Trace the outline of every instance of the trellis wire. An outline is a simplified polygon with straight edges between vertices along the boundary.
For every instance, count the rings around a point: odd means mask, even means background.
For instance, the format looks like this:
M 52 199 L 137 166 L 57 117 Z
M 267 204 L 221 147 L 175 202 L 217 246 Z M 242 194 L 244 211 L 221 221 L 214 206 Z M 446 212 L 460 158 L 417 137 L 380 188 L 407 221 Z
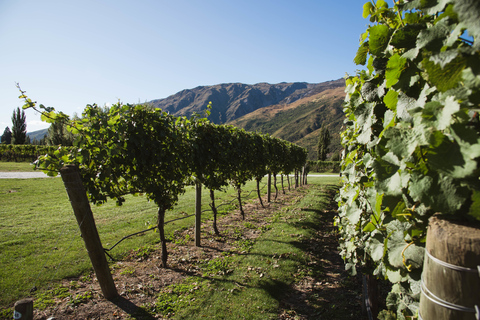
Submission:
M 136 235 L 140 234 L 157 229 L 157 226 L 156 226 L 125 236 L 115 243 L 112 247 L 108 248 L 104 248 L 105 253 L 112 261 L 116 261 L 114 259 L 108 252 L 115 248 L 116 246 L 125 240 Z M 164 223 L 165 226 L 169 223 L 176 221 L 185 219 L 190 217 L 195 216 L 195 214 L 191 214 L 186 216 L 170 220 Z M 237 199 L 236 198 L 226 203 L 223 203 L 216 207 L 217 209 L 225 205 L 229 205 L 233 202 L 237 201 Z M 251 193 L 257 191 L 257 189 L 255 189 L 251 191 L 244 197 L 249 197 Z M 211 208 L 209 209 L 204 209 L 201 213 L 207 212 L 209 211 L 213 211 Z M 260 190 L 262 190 L 268 184 L 266 183 Z

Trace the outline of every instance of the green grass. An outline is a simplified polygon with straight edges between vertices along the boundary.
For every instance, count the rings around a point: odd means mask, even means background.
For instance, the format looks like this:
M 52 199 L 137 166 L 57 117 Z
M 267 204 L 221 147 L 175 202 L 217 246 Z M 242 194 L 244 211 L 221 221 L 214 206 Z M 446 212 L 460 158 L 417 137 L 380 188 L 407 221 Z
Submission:
M 0 172 L 26 172 L 33 171 L 33 165 L 27 162 L 4 162 L 0 161 Z
M 264 231 L 260 237 L 250 246 L 245 254 L 237 255 L 223 255 L 205 264 L 203 268 L 203 277 L 189 277 L 183 282 L 172 285 L 160 293 L 153 311 L 174 319 L 277 319 L 281 301 L 293 282 L 299 281 L 310 275 L 311 270 L 305 266 L 311 261 L 305 253 L 305 246 L 301 239 L 309 239 L 316 231 L 314 227 L 320 223 L 318 212 L 325 209 L 325 205 L 329 202 L 321 187 L 314 187 L 294 205 L 278 212 L 270 219 L 271 227 Z M 325 306 L 318 308 L 319 314 L 325 312 Z
M 29 296 L 31 290 L 34 286 L 42 291 L 54 282 L 61 279 L 78 276 L 90 271 L 91 265 L 82 240 L 61 178 L 52 179 L 0 179 L 0 270 L 0 307 L 10 306 L 15 300 Z M 124 236 L 146 229 L 156 223 L 157 208 L 143 196 L 128 196 L 124 205 L 119 207 L 112 201 L 98 207 L 92 207 L 99 233 L 104 247 L 108 249 Z M 121 243 L 109 253 L 116 259 L 120 259 L 132 250 L 160 242 L 158 233 L 150 231 L 142 235 L 135 236 Z M 194 213 L 194 187 L 188 187 L 185 194 L 181 196 L 178 205 L 166 214 L 166 221 L 186 216 Z M 194 216 L 185 219 L 169 223 L 165 227 L 167 238 L 173 238 L 174 231 L 194 225 Z M 232 188 L 227 188 L 225 192 L 216 192 L 216 205 L 235 199 L 236 193 Z M 206 209 L 210 200 L 208 190 L 202 188 L 202 208 Z M 226 214 L 237 206 L 235 200 L 232 204 L 218 208 L 220 214 Z M 255 183 L 250 181 L 243 190 L 255 190 Z M 211 213 L 207 212 L 202 215 L 202 220 L 211 219 Z M 256 198 L 256 192 L 250 194 L 249 199 Z

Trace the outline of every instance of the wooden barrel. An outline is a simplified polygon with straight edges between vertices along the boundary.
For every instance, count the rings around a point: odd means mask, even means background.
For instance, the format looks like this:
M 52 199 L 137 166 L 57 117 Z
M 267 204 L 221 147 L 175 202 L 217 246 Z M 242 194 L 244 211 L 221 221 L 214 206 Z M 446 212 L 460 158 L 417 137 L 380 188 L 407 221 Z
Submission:
M 474 222 L 456 221 L 437 214 L 430 218 L 427 236 L 426 251 L 422 276 L 419 318 L 425 320 L 480 320 L 480 223 Z

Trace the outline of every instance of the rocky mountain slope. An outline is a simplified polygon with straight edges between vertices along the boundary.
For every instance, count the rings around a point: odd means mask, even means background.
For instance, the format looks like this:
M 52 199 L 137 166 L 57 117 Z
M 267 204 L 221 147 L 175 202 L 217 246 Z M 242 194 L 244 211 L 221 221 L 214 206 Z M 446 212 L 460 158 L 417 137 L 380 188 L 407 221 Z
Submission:
M 212 102 L 212 111 L 209 118 L 212 122 L 219 123 L 226 123 L 248 114 L 258 109 L 273 105 L 288 105 L 300 99 L 317 94 L 327 89 L 343 86 L 344 80 L 338 80 L 315 84 L 302 82 L 270 84 L 266 83 L 260 83 L 252 85 L 237 83 L 220 84 L 209 86 L 201 86 L 191 89 L 183 90 L 175 94 L 163 99 L 149 101 L 154 107 L 158 107 L 175 115 L 182 115 L 189 116 L 195 112 L 199 113 L 206 108 L 209 102 Z
M 228 123 L 247 130 L 263 132 L 298 144 L 307 148 L 309 152 L 308 158 L 316 161 L 319 130 L 323 125 L 328 127 L 332 137 L 330 157 L 333 153 L 341 150 L 340 139 L 339 135 L 344 117 L 342 105 L 345 96 L 344 89 L 345 84 L 343 79 L 314 84 L 302 82 L 273 84 L 261 83 L 250 85 L 238 83 L 221 84 L 210 86 L 201 86 L 191 89 L 186 89 L 164 99 L 152 100 L 151 104 L 175 115 L 181 115 L 190 116 L 193 112 L 201 113 L 205 110 L 209 102 L 212 101 L 212 109 L 209 118 L 213 123 Z
M 266 107 L 257 110 L 230 122 L 232 125 L 243 128 L 249 131 L 257 131 L 270 134 L 274 136 L 297 144 L 307 148 L 308 152 L 308 159 L 313 160 L 317 160 L 317 147 L 320 128 L 325 125 L 328 128 L 332 138 L 330 148 L 330 156 L 334 153 L 341 150 L 340 137 L 341 128 L 344 120 L 343 105 L 345 94 L 343 85 L 340 86 L 328 88 L 319 93 L 303 98 L 289 104 L 279 104 Z

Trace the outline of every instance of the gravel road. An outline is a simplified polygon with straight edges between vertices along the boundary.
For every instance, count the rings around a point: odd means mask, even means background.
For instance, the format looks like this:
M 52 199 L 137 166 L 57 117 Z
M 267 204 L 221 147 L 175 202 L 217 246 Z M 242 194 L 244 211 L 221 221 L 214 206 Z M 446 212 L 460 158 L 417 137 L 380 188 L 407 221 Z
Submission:
M 44 173 L 39 171 L 34 171 L 36 172 L 0 172 L 0 179 L 20 179 L 39 178 L 49 178 L 49 176 Z

